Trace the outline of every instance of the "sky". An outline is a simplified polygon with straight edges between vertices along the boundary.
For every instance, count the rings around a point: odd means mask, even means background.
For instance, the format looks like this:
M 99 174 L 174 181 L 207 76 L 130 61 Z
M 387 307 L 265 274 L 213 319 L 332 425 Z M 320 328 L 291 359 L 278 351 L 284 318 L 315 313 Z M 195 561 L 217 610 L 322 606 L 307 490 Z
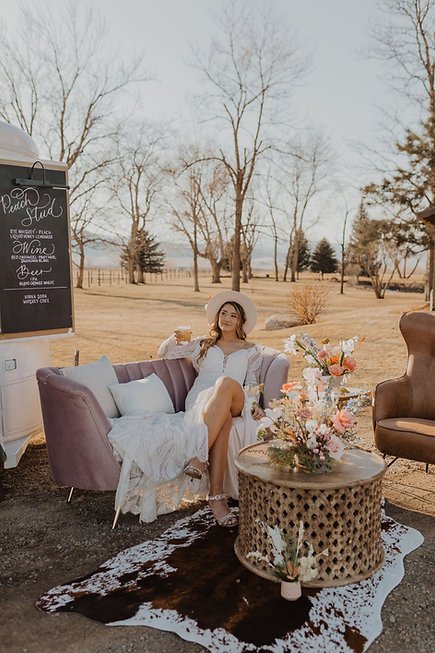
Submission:
M 366 56 L 370 46 L 370 25 L 378 20 L 378 2 L 374 0 L 271 0 L 270 4 L 284 14 L 290 33 L 295 32 L 311 55 L 311 72 L 295 93 L 293 107 L 295 115 L 304 117 L 313 126 L 321 127 L 328 136 L 336 154 L 335 159 L 339 180 L 345 188 L 350 208 L 358 206 L 358 186 L 368 180 L 360 170 L 361 156 L 354 147 L 355 142 L 372 143 L 380 130 L 380 107 L 391 105 L 392 99 L 384 81 L 382 63 Z M 211 10 L 221 4 L 219 0 L 104 0 L 83 0 L 99 9 L 107 21 L 114 46 L 127 52 L 144 52 L 146 65 L 157 79 L 144 85 L 141 94 L 141 107 L 144 117 L 164 120 L 169 124 L 188 130 L 193 128 L 187 98 L 198 90 L 198 73 L 186 64 L 192 43 L 206 50 L 213 27 Z M 332 188 L 327 203 L 317 209 L 323 216 L 309 236 L 311 240 L 325 236 L 336 244 L 341 240 L 343 205 L 342 199 L 335 197 Z M 16 0 L 0 0 L 0 12 L 4 21 L 13 23 L 16 19 Z M 50 4 L 56 4 L 56 0 L 45 0 Z

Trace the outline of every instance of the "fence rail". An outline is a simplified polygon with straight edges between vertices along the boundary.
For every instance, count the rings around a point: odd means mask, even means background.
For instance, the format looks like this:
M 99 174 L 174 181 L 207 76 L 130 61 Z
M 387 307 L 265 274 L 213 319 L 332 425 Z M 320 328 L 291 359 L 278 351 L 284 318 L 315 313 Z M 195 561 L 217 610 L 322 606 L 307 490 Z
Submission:
M 89 287 L 94 286 L 111 285 L 117 285 L 128 284 L 128 273 L 123 269 L 86 268 L 84 272 L 83 285 Z M 144 273 L 144 283 L 159 283 L 171 280 L 184 278 L 189 279 L 193 277 L 193 271 L 188 269 L 166 269 L 160 273 Z M 211 272 L 206 270 L 199 270 L 199 276 L 203 278 L 211 276 Z M 74 273 L 75 286 L 78 280 L 79 273 L 76 269 Z

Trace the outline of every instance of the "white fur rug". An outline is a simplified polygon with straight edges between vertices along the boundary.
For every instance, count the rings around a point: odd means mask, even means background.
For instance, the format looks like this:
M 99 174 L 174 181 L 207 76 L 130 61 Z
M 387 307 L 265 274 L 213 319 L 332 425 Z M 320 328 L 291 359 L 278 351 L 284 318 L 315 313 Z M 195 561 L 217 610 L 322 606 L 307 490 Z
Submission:
M 417 531 L 402 525 L 383 515 L 382 536 L 386 557 L 384 566 L 367 580 L 338 588 L 317 590 L 303 590 L 303 597 L 295 602 L 287 602 L 279 597 L 279 585 L 263 579 L 247 571 L 237 560 L 232 548 L 236 532 L 220 528 L 213 523 L 209 510 L 204 508 L 192 515 L 179 520 L 157 539 L 123 551 L 86 577 L 52 589 L 38 600 L 37 607 L 48 612 L 77 612 L 111 626 L 147 626 L 175 633 L 185 640 L 198 643 L 213 653 L 265 652 L 270 653 L 317 653 L 324 651 L 339 653 L 364 652 L 382 631 L 381 608 L 386 597 L 400 582 L 404 575 L 403 557 L 423 543 L 423 536 Z

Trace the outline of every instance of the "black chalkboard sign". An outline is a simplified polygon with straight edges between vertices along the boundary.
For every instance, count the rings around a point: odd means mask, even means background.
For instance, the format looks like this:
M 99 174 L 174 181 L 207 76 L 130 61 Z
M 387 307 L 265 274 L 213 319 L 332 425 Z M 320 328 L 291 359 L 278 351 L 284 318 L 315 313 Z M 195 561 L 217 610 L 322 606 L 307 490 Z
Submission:
M 73 320 L 69 223 L 69 211 L 66 170 L 45 164 L 45 171 L 21 164 L 0 161 L 0 338 L 68 332 L 73 329 Z M 33 181 L 28 181 L 31 173 Z

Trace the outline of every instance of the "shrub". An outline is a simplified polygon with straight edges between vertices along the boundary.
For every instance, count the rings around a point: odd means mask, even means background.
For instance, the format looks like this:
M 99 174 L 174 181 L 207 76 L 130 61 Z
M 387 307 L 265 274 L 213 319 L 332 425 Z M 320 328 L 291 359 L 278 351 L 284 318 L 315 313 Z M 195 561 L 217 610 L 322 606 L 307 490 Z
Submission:
M 311 324 L 315 322 L 317 317 L 322 311 L 326 307 L 329 294 L 329 290 L 325 287 L 317 284 L 312 284 L 295 287 L 290 295 L 289 304 L 291 311 L 301 320 L 303 324 Z

